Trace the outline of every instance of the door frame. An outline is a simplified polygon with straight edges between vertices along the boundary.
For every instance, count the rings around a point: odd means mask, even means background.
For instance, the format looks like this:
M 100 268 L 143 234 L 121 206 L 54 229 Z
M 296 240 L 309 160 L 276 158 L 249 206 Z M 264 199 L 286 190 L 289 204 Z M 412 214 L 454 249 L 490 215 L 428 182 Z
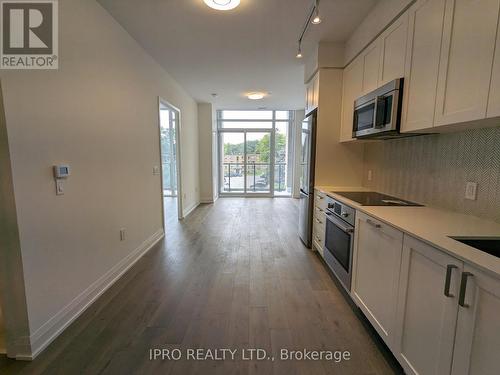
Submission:
M 162 154 L 161 135 L 161 111 L 163 106 L 176 113 L 175 123 L 176 129 L 175 135 L 176 143 L 176 152 L 177 186 L 177 200 L 178 220 L 182 220 L 184 218 L 183 211 L 183 200 L 181 170 L 181 145 L 180 141 L 181 127 L 181 111 L 160 96 L 158 96 L 158 135 L 160 162 L 161 193 L 162 221 L 164 231 L 166 230 L 165 213 L 164 195 L 163 172 Z
M 265 197 L 269 198 L 274 196 L 274 184 L 275 138 L 275 129 L 273 125 L 273 128 L 258 128 L 254 129 L 238 128 L 218 129 L 218 144 L 219 166 L 219 197 Z M 247 133 L 269 133 L 270 137 L 270 159 L 269 166 L 270 170 L 269 177 L 270 181 L 269 182 L 270 187 L 269 192 L 255 193 L 247 192 Z M 223 192 L 224 165 L 223 158 L 222 137 L 224 133 L 243 133 L 244 139 L 244 158 L 243 162 L 244 170 L 244 191 L 240 193 Z M 251 122 L 246 119 L 241 122 Z

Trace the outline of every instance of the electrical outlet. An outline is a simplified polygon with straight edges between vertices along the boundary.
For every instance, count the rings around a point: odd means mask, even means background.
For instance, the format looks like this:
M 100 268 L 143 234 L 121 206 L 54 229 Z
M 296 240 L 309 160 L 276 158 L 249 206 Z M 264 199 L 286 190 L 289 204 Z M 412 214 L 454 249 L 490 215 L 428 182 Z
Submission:
M 160 175 L 160 167 L 158 166 L 154 166 L 153 169 L 153 175 Z
M 475 182 L 467 182 L 466 187 L 465 195 L 465 199 L 472 200 L 476 200 L 477 198 L 477 185 L 479 185 Z
M 372 181 L 373 177 L 373 173 L 372 170 L 368 170 L 367 179 L 368 181 Z
M 126 237 L 126 232 L 125 228 L 121 228 L 120 231 L 120 241 L 125 241 Z

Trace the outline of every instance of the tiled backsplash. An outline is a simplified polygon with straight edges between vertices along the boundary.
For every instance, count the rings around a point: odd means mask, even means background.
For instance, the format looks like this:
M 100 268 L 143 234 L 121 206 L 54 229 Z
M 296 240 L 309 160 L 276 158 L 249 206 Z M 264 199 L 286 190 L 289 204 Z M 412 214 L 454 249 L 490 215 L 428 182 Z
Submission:
M 488 128 L 448 134 L 430 135 L 372 143 L 366 145 L 364 157 L 365 162 L 364 185 L 378 191 L 426 204 L 445 208 L 459 212 L 500 221 L 500 128 Z M 478 182 L 477 201 L 464 200 L 466 181 Z M 372 181 L 368 181 L 368 170 L 372 170 Z

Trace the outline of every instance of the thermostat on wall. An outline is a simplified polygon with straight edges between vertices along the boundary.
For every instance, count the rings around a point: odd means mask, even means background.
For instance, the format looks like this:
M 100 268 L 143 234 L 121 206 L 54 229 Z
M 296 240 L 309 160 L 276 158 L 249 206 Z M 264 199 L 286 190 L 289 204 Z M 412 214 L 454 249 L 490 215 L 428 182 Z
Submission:
M 54 176 L 56 179 L 60 179 L 67 178 L 69 175 L 70 177 L 70 166 L 68 165 L 55 165 L 54 168 Z

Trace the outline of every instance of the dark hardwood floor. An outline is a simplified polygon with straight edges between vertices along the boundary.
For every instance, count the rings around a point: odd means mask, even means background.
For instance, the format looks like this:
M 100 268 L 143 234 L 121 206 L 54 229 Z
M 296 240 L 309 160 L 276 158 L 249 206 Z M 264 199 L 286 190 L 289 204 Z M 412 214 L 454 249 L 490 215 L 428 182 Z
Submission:
M 291 199 L 250 199 L 229 198 L 218 200 L 215 205 L 203 205 L 182 222 L 177 222 L 173 202 L 167 203 L 167 237 L 145 256 L 57 339 L 34 362 L 19 362 L 0 357 L 0 374 L 287 374 L 349 374 L 384 375 L 396 373 L 389 358 L 364 322 L 359 319 L 327 272 L 319 256 L 304 247 L 297 236 L 298 203 Z M 230 349 L 263 348 L 276 356 L 276 360 L 253 361 L 231 360 L 222 361 L 150 360 L 150 348 L 180 349 L 197 348 L 226 348 Z M 338 363 L 331 361 L 279 361 L 280 348 L 314 350 L 349 351 L 352 359 Z

